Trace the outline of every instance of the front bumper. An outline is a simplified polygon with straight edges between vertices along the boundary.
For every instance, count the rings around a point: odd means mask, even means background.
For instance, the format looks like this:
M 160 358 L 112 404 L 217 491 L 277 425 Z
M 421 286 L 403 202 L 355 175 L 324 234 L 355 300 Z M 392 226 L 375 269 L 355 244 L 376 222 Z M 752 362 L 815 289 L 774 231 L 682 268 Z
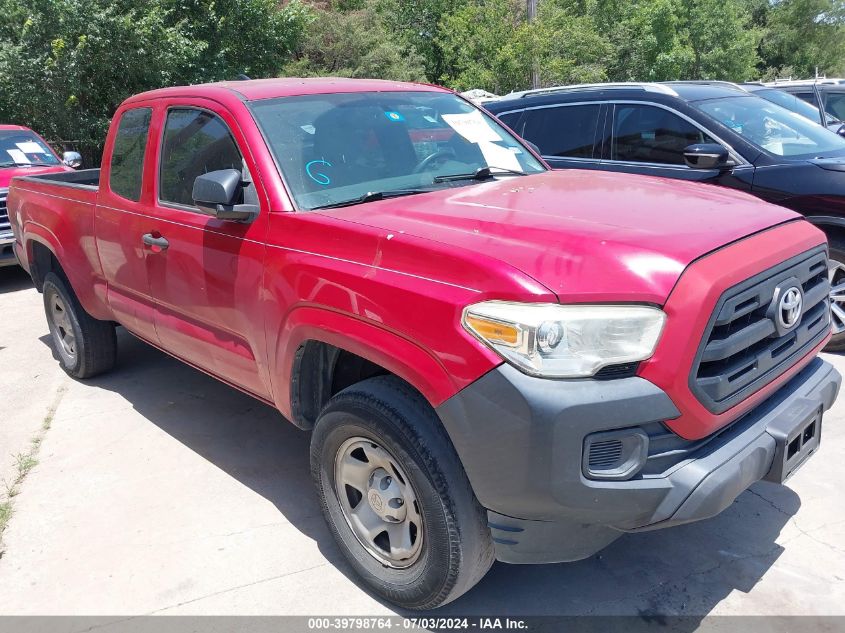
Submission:
M 548 380 L 528 376 L 508 365 L 500 366 L 442 404 L 437 411 L 456 448 L 479 501 L 487 510 L 498 559 L 508 562 L 539 563 L 578 560 L 594 554 L 627 531 L 654 529 L 708 518 L 724 510 L 747 486 L 770 475 L 779 445 L 774 436 L 830 408 L 839 390 L 841 377 L 830 364 L 817 357 L 765 401 L 725 429 L 704 440 L 687 442 L 668 432 L 662 422 L 678 417 L 679 411 L 663 391 L 639 376 L 612 380 Z M 653 447 L 665 446 L 667 450 L 654 452 L 641 472 L 629 481 L 588 480 L 582 468 L 583 439 L 592 433 L 638 427 L 653 439 Z
M 14 235 L 10 232 L 5 233 L 0 233 L 0 267 L 14 265 L 18 263 L 14 248 L 15 242 Z

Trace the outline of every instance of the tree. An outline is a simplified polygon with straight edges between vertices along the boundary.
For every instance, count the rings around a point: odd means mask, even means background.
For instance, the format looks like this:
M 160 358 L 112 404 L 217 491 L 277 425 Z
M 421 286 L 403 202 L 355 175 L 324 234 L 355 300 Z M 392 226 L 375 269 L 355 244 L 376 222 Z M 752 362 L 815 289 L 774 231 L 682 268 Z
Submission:
M 536 67 L 543 86 L 604 80 L 607 76 L 607 63 L 613 53 L 610 45 L 599 32 L 594 18 L 581 3 L 564 0 L 545 0 L 539 3 L 538 14 L 533 22 L 527 23 L 522 0 L 475 0 L 465 4 L 456 11 L 445 16 L 440 29 L 443 35 L 439 43 L 449 61 L 444 79 L 459 89 L 480 88 L 500 93 L 529 87 L 532 67 Z
M 441 44 L 444 34 L 440 28 L 446 15 L 460 10 L 468 0 L 377 0 L 377 8 L 391 34 L 402 44 L 413 50 L 423 58 L 426 75 L 433 81 L 438 81 L 445 73 L 450 61 Z
M 443 78 L 451 85 L 458 89 L 481 88 L 496 93 L 502 93 L 525 88 L 529 82 L 532 62 L 530 53 L 535 47 L 531 42 L 530 28 L 525 20 L 524 3 L 519 0 L 475 0 L 444 16 L 439 26 L 440 36 L 438 43 L 447 61 Z
M 821 73 L 836 75 L 845 74 L 845 0 L 779 0 L 772 3 L 765 14 L 766 30 L 760 47 L 763 60 L 763 72 L 769 76 L 785 76 L 792 75 L 803 78 L 813 78 L 817 69 Z
M 0 15 L 0 119 L 29 125 L 51 139 L 75 140 L 85 144 L 102 144 L 111 114 L 123 99 L 135 92 L 172 83 L 180 77 L 180 69 L 187 59 L 194 59 L 199 51 L 178 29 L 166 24 L 166 13 L 160 9 L 145 7 L 145 2 L 130 0 L 112 3 L 93 0 L 3 0 Z
M 177 29 L 196 45 L 197 53 L 182 70 L 186 81 L 194 83 L 231 79 L 242 73 L 252 77 L 273 77 L 298 46 L 312 17 L 310 9 L 298 0 L 293 0 L 280 7 L 278 0 L 158 0 L 167 18 L 167 24 Z
M 308 12 L 297 0 L 280 9 L 272 0 L 0 0 L 0 120 L 28 125 L 53 140 L 74 141 L 96 161 L 112 114 L 120 103 L 130 95 L 163 86 L 235 77 L 240 71 L 260 76 L 274 74 L 299 39 Z
M 282 68 L 283 74 L 291 76 L 312 76 L 319 75 L 394 79 L 400 81 L 422 81 L 426 79 L 423 59 L 417 54 L 392 38 L 373 2 L 348 5 L 346 10 L 317 10 L 291 61 Z
M 656 81 L 680 79 L 718 79 L 744 81 L 755 77 L 758 60 L 756 49 L 761 32 L 752 25 L 752 15 L 747 0 L 638 0 L 617 5 L 619 19 L 614 23 L 605 23 L 606 32 L 614 48 L 614 59 L 611 63 L 610 75 L 613 80 L 645 80 Z M 604 7 L 611 2 L 605 0 Z

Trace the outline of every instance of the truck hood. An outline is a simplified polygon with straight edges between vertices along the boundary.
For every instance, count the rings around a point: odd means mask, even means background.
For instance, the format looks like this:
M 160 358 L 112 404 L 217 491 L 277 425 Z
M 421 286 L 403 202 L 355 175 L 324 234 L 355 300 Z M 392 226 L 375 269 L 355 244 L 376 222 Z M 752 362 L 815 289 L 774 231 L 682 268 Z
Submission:
M 4 189 L 9 187 L 12 178 L 20 176 L 31 176 L 43 174 L 65 172 L 71 168 L 60 165 L 54 166 L 40 167 L 18 167 L 0 168 L 0 189 Z
M 800 216 L 792 211 L 763 202 L 749 195 L 720 187 L 656 178 L 596 171 L 564 170 L 523 177 L 513 177 L 429 193 L 322 211 L 318 213 L 387 231 L 395 249 L 405 233 L 503 261 L 546 286 L 562 301 L 633 301 L 663 304 L 683 271 L 695 259 L 739 239 Z

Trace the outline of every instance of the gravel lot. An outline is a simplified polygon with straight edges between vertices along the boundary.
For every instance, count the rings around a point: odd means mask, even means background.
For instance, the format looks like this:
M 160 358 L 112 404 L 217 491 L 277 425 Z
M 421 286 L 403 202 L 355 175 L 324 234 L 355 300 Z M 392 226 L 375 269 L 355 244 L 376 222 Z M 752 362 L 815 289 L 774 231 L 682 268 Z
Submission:
M 0 305 L 4 324 L 0 331 L 0 477 L 10 482 L 17 470 L 15 455 L 29 451 L 32 439 L 43 434 L 38 460 L 14 501 L 14 513 L 3 537 L 5 552 L 0 560 L 0 614 L 386 614 L 394 612 L 359 588 L 335 547 L 319 513 L 307 469 L 307 435 L 288 424 L 273 410 L 122 333 L 118 368 L 110 375 L 85 383 L 68 380 L 53 359 L 39 296 L 20 270 L 0 268 Z M 520 567 L 497 564 L 481 585 L 437 615 L 456 614 L 795 614 L 845 614 L 845 506 L 842 502 L 845 397 L 826 416 L 821 451 L 784 487 L 758 483 L 719 517 L 695 525 L 623 537 L 599 555 L 575 564 Z M 832 356 L 828 358 L 845 372 L 845 358 Z

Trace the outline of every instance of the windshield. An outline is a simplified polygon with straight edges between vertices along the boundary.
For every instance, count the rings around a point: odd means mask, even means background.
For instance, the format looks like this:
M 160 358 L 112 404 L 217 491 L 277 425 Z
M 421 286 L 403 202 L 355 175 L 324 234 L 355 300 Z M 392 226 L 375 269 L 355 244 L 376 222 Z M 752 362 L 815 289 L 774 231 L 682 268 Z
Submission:
M 763 150 L 778 156 L 794 158 L 809 158 L 845 152 L 845 139 L 816 123 L 810 122 L 804 117 L 764 99 L 749 95 L 707 100 L 694 104 L 701 110 Z
M 305 210 L 352 201 L 366 202 L 370 193 L 413 193 L 464 185 L 485 177 L 510 177 L 520 173 L 534 173 L 546 170 L 518 141 L 491 118 L 455 95 L 439 92 L 375 92 L 307 95 L 251 102 L 250 106 L 298 207 Z M 447 179 L 443 177 L 467 175 L 465 179 Z
M 33 132 L 25 130 L 0 130 L 0 168 L 52 165 L 59 165 L 60 162 L 49 147 Z

